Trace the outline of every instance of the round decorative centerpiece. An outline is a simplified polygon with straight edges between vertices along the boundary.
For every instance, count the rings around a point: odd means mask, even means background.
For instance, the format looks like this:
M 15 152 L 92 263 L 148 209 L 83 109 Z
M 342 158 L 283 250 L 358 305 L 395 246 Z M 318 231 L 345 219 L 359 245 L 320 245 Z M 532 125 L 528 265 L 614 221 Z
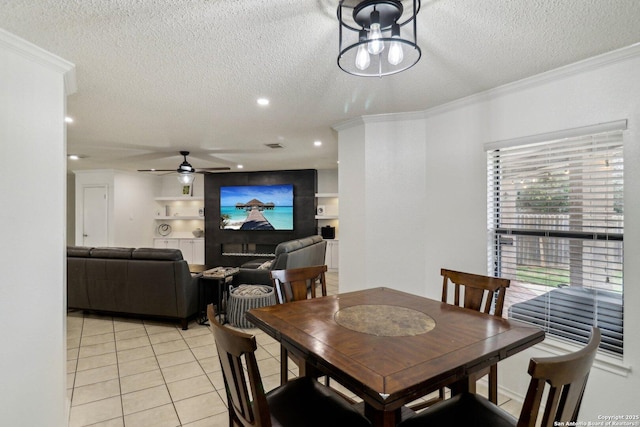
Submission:
M 335 321 L 341 326 L 354 331 L 377 336 L 412 336 L 426 333 L 430 331 L 435 327 L 435 323 L 434 319 L 424 313 L 411 309 L 403 307 L 387 305 L 356 305 L 358 306 L 347 307 L 340 310 L 334 316 Z M 387 320 L 381 323 L 381 319 Z

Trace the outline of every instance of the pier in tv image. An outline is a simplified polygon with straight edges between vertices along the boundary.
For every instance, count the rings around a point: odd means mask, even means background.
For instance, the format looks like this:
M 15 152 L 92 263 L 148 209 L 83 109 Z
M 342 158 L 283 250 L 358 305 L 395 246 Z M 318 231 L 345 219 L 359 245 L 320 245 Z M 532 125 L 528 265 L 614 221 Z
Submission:
M 275 185 L 225 186 L 220 187 L 220 228 L 236 230 L 293 230 L 293 184 L 288 184 Z

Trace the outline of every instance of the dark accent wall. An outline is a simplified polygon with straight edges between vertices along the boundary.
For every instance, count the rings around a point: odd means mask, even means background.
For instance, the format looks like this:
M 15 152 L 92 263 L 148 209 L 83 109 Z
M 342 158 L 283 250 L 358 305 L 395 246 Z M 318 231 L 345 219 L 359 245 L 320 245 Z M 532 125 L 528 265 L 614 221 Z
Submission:
M 317 170 L 302 170 L 249 172 L 218 173 L 205 175 L 204 189 L 205 203 L 205 261 L 207 266 L 238 266 L 260 256 L 225 256 L 221 253 L 224 245 L 255 245 L 260 252 L 273 252 L 278 243 L 317 234 L 317 224 L 315 218 L 316 209 L 317 175 Z M 286 231 L 253 230 L 249 231 L 235 230 L 221 230 L 219 226 L 220 222 L 220 186 L 273 185 L 277 184 L 293 184 L 294 198 L 294 230 Z

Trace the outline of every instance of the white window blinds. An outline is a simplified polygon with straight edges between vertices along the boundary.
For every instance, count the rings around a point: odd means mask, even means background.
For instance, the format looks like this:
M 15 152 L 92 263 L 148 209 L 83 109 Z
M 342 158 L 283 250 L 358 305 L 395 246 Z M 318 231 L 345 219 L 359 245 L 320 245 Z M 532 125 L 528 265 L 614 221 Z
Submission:
M 564 339 L 586 343 L 593 325 L 600 326 L 603 336 L 602 349 L 622 355 L 623 345 L 623 258 L 624 212 L 623 149 L 622 130 L 609 131 L 560 139 L 523 143 L 488 143 L 488 197 L 489 267 L 492 274 L 513 280 L 506 297 L 504 314 L 508 317 L 538 325 L 551 335 Z

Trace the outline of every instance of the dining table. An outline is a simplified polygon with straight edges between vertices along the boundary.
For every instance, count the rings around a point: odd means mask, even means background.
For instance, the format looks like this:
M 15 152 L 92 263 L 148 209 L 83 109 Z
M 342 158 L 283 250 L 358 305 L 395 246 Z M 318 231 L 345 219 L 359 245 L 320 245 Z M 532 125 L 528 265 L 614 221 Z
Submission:
M 379 287 L 352 292 L 252 309 L 245 314 L 248 320 L 279 342 L 289 352 L 305 363 L 299 367 L 299 375 L 317 376 L 327 375 L 363 400 L 365 414 L 374 427 L 393 427 L 407 414 L 405 405 L 444 386 L 450 387 L 453 394 L 469 390 L 470 375 L 541 342 L 545 335 L 538 327 L 456 306 L 386 287 Z

